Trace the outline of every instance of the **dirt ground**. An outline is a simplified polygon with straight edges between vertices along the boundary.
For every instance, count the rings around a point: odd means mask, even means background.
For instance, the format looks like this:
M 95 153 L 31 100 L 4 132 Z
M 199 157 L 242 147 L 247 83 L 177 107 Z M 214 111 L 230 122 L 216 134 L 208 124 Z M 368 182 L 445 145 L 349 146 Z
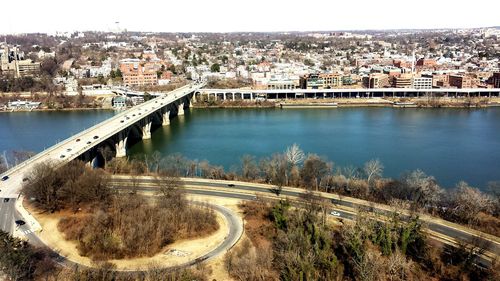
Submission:
M 151 265 L 158 266 L 171 266 L 183 263 L 201 256 L 215 248 L 223 241 L 228 231 L 227 223 L 223 217 L 217 213 L 217 220 L 220 227 L 216 232 L 208 236 L 195 239 L 177 241 L 171 245 L 167 246 L 164 250 L 152 257 L 117 260 L 109 261 L 116 265 L 118 269 L 124 270 L 139 269 L 144 269 Z M 45 243 L 70 260 L 79 263 L 90 266 L 92 265 L 92 260 L 78 254 L 77 245 L 76 241 L 69 241 L 64 238 L 63 234 L 57 229 L 57 225 L 60 219 L 65 216 L 65 212 L 60 212 L 52 214 L 42 214 L 31 208 L 29 210 L 41 224 L 43 229 L 39 236 Z M 241 214 L 241 212 L 238 208 L 239 200 L 205 196 L 187 196 L 192 200 L 221 205 Z M 207 262 L 207 266 L 212 267 L 212 274 L 209 280 L 232 280 L 228 275 L 224 268 L 224 255 Z M 182 253 L 177 256 L 167 252 L 174 249 Z

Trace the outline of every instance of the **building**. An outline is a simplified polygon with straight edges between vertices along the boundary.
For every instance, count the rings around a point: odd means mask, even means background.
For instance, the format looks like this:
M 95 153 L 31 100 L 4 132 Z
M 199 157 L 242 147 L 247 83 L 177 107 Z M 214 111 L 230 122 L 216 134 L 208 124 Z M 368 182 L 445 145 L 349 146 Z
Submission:
M 402 74 L 401 76 L 397 77 L 393 77 L 392 82 L 392 86 L 395 88 L 411 88 L 412 86 L 412 76 L 409 74 Z
M 148 67 L 145 63 L 138 59 L 125 59 L 120 61 L 120 69 L 122 73 L 123 81 L 124 85 L 129 86 L 157 85 L 158 83 L 157 72 L 154 70 Z
M 414 77 L 412 80 L 412 87 L 415 89 L 432 89 L 433 84 L 432 79 L 433 78 L 425 77 Z
M 306 89 L 324 89 L 324 81 L 322 77 L 318 74 L 306 74 L 300 78 L 300 84 L 301 88 Z
M 500 88 L 500 72 L 496 72 L 496 74 L 495 72 L 491 78 L 491 84 L 492 84 L 494 88 Z
M 387 74 L 377 73 L 373 73 L 368 76 L 363 77 L 363 86 L 366 88 L 383 88 L 389 86 L 389 77 Z
M 461 75 L 457 75 L 453 74 L 454 75 L 449 75 L 449 83 L 450 87 L 463 88 L 472 88 L 472 79 L 469 77 Z
M 343 83 L 343 77 L 341 74 L 335 73 L 326 73 L 318 75 L 323 79 L 323 87 L 326 89 L 338 88 L 342 87 Z
M 433 59 L 421 58 L 420 59 L 416 61 L 418 62 L 416 64 L 417 68 L 434 68 L 437 64 L 436 60 Z
M 24 53 L 19 51 L 17 47 L 10 48 L 5 44 L 2 49 L 0 53 L 0 69 L 2 73 L 12 75 L 17 78 L 31 75 L 40 71 L 40 63 L 34 62 L 30 59 L 24 59 Z
M 112 99 L 113 108 L 118 109 L 122 108 L 126 108 L 126 98 L 121 96 L 117 96 Z

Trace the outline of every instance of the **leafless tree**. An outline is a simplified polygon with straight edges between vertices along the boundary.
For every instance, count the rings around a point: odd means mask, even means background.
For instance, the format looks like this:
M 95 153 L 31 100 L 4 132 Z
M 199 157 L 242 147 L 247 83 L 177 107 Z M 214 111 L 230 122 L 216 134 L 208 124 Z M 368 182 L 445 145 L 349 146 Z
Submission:
M 298 165 L 303 162 L 305 158 L 305 154 L 304 153 L 296 143 L 293 144 L 293 145 L 287 148 L 285 153 L 287 161 L 293 166 L 294 165 Z
M 377 159 L 373 159 L 365 163 L 364 167 L 364 171 L 367 177 L 367 180 L 370 185 L 372 179 L 378 178 L 382 176 L 383 171 L 384 167 L 381 162 Z

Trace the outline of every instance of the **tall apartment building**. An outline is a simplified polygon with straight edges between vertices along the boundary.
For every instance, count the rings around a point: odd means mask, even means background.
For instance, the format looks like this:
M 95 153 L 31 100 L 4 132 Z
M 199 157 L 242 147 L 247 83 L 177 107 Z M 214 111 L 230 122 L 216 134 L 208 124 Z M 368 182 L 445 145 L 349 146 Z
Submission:
M 120 69 L 122 73 L 123 81 L 124 85 L 130 86 L 158 85 L 158 80 L 156 71 L 152 68 L 147 66 L 147 63 L 142 61 L 138 59 L 124 59 L 120 61 Z
M 472 88 L 472 80 L 471 78 L 467 76 L 457 75 L 449 75 L 449 84 L 451 87 L 464 88 Z

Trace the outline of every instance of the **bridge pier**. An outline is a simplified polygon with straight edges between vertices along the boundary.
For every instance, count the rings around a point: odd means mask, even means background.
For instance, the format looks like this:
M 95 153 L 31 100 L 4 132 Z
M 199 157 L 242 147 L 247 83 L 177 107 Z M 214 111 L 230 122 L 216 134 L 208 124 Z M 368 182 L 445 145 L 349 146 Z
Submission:
M 169 125 L 170 123 L 170 118 L 169 120 L 170 112 L 171 111 L 167 111 L 163 113 L 162 114 L 162 125 L 165 126 Z
M 180 105 L 179 103 L 178 110 L 178 114 L 179 116 L 184 115 L 184 105 L 182 102 Z
M 125 132 L 120 132 L 118 135 L 118 140 L 115 144 L 116 156 L 114 156 L 118 158 L 122 157 L 126 157 L 127 154 L 126 149 L 126 145 L 128 137 L 128 134 L 123 133 Z
M 144 120 L 146 121 L 144 125 L 143 123 L 142 130 L 142 138 L 143 140 L 147 139 L 151 139 L 151 128 L 152 122 L 148 120 Z

